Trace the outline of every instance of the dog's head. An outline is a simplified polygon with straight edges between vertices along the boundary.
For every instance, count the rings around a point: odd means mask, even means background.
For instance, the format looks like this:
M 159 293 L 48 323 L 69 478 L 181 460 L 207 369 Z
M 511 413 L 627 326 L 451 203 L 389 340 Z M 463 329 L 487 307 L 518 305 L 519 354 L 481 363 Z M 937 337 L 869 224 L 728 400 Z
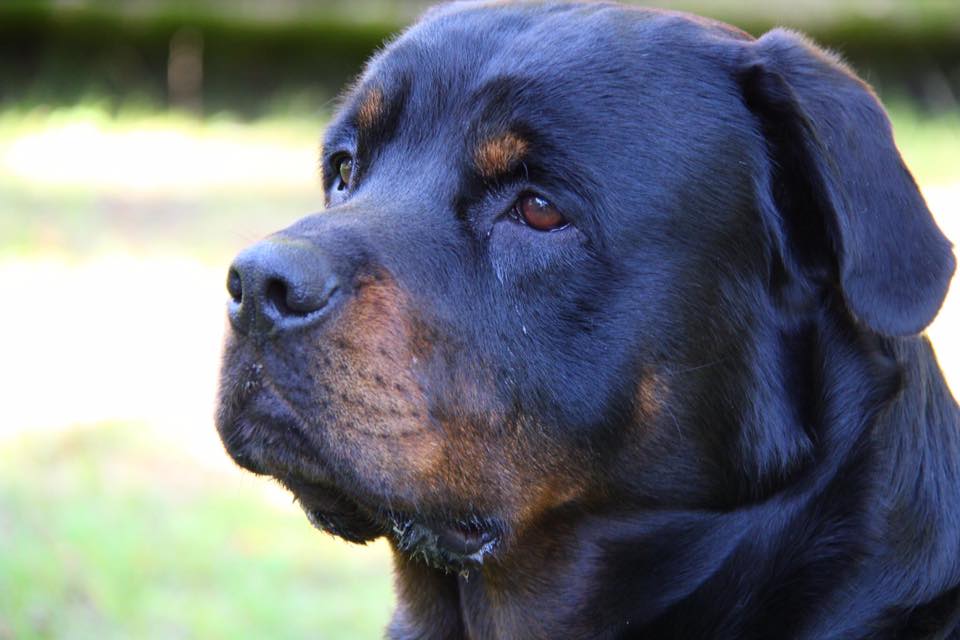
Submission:
M 816 323 L 830 322 L 866 337 L 916 334 L 933 318 L 945 294 L 954 260 L 896 150 L 885 114 L 870 91 L 839 62 L 792 33 L 777 30 L 757 40 L 731 28 L 686 16 L 605 4 L 540 5 L 464 4 L 433 11 L 374 58 L 327 129 L 322 159 L 327 208 L 243 251 L 229 273 L 231 331 L 225 349 L 217 427 L 231 455 L 245 468 L 276 477 L 294 492 L 315 525 L 356 542 L 387 534 L 398 547 L 440 566 L 458 568 L 508 550 L 529 531 L 549 527 L 554 515 L 661 505 L 718 506 L 782 486 L 812 456 L 817 398 L 805 364 L 816 347 Z

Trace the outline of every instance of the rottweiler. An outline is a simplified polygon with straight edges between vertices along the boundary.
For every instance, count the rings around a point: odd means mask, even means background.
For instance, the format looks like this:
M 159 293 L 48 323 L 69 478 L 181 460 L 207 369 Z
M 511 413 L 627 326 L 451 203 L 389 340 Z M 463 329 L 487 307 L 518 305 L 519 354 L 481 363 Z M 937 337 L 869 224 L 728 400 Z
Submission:
M 216 422 L 225 447 L 240 466 L 285 484 L 317 528 L 360 544 L 385 535 L 394 551 L 398 604 L 387 632 L 391 638 L 738 638 L 960 638 L 960 415 L 923 333 L 944 300 L 956 261 L 894 144 L 888 117 L 872 91 L 842 61 L 793 31 L 776 29 L 756 39 L 730 26 L 690 15 L 603 3 L 514 3 L 453 3 L 431 11 L 372 58 L 326 130 L 321 159 L 326 207 L 241 252 L 227 273 L 229 319 Z

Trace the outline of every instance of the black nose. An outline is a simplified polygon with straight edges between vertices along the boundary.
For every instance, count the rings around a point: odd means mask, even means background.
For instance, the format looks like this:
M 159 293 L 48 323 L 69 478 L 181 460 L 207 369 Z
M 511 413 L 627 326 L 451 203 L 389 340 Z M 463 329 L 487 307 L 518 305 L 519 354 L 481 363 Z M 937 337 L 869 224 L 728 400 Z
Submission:
M 241 252 L 230 267 L 227 280 L 227 288 L 231 298 L 228 311 L 230 321 L 235 330 L 244 335 L 257 335 L 264 336 L 312 325 L 327 316 L 332 301 L 339 289 L 339 282 L 328 260 L 318 248 L 305 241 L 277 237 L 262 241 Z

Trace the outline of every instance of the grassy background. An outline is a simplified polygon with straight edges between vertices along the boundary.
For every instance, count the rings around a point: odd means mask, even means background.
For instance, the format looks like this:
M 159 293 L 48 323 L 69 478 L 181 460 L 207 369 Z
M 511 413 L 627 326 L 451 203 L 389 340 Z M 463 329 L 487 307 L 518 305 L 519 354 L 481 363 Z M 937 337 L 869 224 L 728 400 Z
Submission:
M 224 314 L 224 275 L 231 256 L 242 246 L 320 206 L 322 199 L 314 177 L 316 143 L 323 124 L 289 117 L 264 118 L 251 123 L 137 109 L 116 113 L 96 102 L 55 109 L 11 108 L 0 114 L 0 299 L 5 300 L 0 319 L 0 554 L 0 638 L 379 638 L 392 609 L 391 564 L 385 543 L 357 547 L 316 532 L 282 489 L 233 467 L 218 442 L 211 419 Z
M 359 548 L 317 533 L 278 486 L 233 467 L 216 437 L 211 419 L 224 317 L 224 278 L 231 256 L 248 243 L 322 206 L 314 172 L 316 148 L 332 92 L 385 33 L 420 10 L 422 3 L 339 2 L 306 6 L 295 0 L 256 2 L 127 3 L 80 1 L 71 4 L 9 0 L 0 10 L 0 638 L 370 638 L 380 636 L 393 604 L 388 550 L 382 542 Z M 960 241 L 960 112 L 953 94 L 959 13 L 950 2 L 877 3 L 857 0 L 799 5 L 776 0 L 758 11 L 725 0 L 687 6 L 761 30 L 776 21 L 814 29 L 832 43 L 874 61 L 891 111 L 899 144 L 947 235 Z M 163 83 L 167 39 L 185 24 L 204 31 L 206 69 L 202 109 L 169 109 Z M 930 332 L 954 389 L 960 388 L 960 297 L 955 288 Z M 290 69 L 276 86 L 259 84 L 264 70 Z M 255 58 L 264 63 L 241 72 L 233 66 Z M 337 65 L 310 66 L 343 53 Z
M 0 636 L 10 638 L 357 638 L 376 637 L 381 631 L 392 599 L 385 547 L 379 545 L 362 552 L 315 533 L 299 514 L 271 506 L 256 489 L 186 464 L 175 444 L 164 443 L 136 424 L 101 424 L 46 436 L 23 437 L 0 448 Z

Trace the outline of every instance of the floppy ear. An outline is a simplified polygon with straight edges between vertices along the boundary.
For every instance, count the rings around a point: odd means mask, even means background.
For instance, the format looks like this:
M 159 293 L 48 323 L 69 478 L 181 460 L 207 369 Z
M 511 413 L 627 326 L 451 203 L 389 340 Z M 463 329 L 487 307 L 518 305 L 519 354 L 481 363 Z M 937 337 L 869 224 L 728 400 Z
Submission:
M 794 33 L 778 28 L 752 43 L 739 77 L 747 105 L 761 120 L 775 168 L 771 187 L 776 208 L 784 224 L 800 234 L 787 232 L 787 244 L 818 242 L 831 263 L 848 309 L 860 323 L 879 333 L 889 335 L 917 335 L 932 321 L 942 303 L 955 267 L 950 244 L 937 227 L 911 175 L 895 146 L 888 117 L 871 89 L 835 57 Z M 791 247 L 801 255 L 810 255 L 810 249 Z

